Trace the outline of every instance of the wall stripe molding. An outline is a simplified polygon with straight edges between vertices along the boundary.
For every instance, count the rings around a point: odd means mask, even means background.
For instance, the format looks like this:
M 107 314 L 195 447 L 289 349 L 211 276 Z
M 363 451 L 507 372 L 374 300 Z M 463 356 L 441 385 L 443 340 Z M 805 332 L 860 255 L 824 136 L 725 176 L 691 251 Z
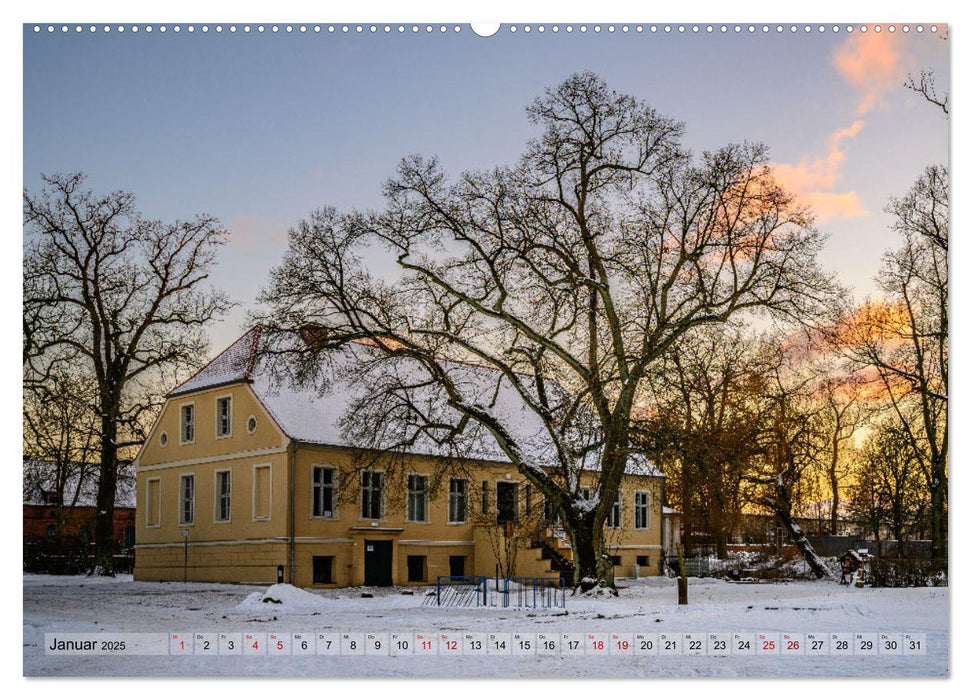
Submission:
M 286 544 L 288 541 L 288 537 L 282 536 L 281 537 L 271 538 L 232 540 L 198 541 L 189 541 L 187 546 L 194 547 L 221 546 L 252 545 L 279 544 Z M 187 544 L 183 541 L 172 541 L 174 542 L 135 544 L 135 549 L 150 549 L 174 547 L 182 548 Z
M 399 539 L 397 544 L 401 545 L 441 547 L 454 546 L 474 546 L 474 541 L 461 541 L 457 540 L 453 541 L 421 540 L 409 540 Z
M 149 465 L 138 464 L 137 472 L 143 472 L 154 471 L 171 468 L 178 468 L 195 465 L 235 460 L 243 460 L 268 455 L 285 453 L 287 449 L 286 445 L 282 446 L 254 450 L 223 454 Z

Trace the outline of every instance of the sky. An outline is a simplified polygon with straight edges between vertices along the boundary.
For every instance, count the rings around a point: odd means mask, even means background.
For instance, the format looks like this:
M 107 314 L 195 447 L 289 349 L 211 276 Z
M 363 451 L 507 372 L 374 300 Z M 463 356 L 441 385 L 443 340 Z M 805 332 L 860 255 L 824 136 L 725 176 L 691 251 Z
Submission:
M 380 188 L 402 157 L 414 153 L 438 157 L 449 174 L 514 162 L 536 130 L 525 118 L 524 108 L 537 96 L 575 71 L 594 70 L 614 89 L 641 98 L 662 113 L 685 122 L 685 144 L 696 153 L 742 140 L 766 143 L 780 179 L 816 212 L 818 226 L 831 236 L 820 260 L 861 298 L 876 291 L 873 281 L 883 255 L 897 240 L 884 209 L 890 197 L 903 195 L 926 165 L 949 161 L 949 122 L 940 111 L 902 86 L 907 74 L 933 69 L 940 92 L 949 90 L 949 46 L 945 29 L 903 32 L 818 31 L 762 29 L 691 31 L 620 30 L 553 31 L 504 25 L 493 37 L 478 37 L 465 25 L 445 31 L 390 31 L 335 31 L 279 33 L 222 29 L 168 32 L 95 32 L 33 32 L 33 24 L 24 26 L 23 186 L 36 189 L 41 173 L 84 171 L 94 191 L 131 190 L 144 216 L 166 220 L 186 219 L 203 212 L 217 216 L 231 233 L 211 280 L 241 303 L 228 318 L 209 329 L 214 353 L 242 333 L 256 297 L 286 249 L 288 228 L 320 206 L 333 205 L 343 210 L 381 206 Z

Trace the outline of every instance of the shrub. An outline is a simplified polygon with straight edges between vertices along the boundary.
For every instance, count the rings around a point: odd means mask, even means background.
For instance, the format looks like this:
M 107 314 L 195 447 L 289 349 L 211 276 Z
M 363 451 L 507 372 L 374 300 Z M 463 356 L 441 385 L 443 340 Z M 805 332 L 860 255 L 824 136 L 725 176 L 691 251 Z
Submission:
M 24 541 L 24 571 L 35 573 L 43 573 L 60 575 L 85 573 L 90 567 L 91 558 L 90 546 L 82 542 L 77 537 L 63 536 L 62 537 L 30 539 Z
M 907 558 L 893 559 L 874 559 L 869 562 L 869 580 L 871 585 L 875 587 L 888 587 L 892 588 L 907 587 L 947 586 L 947 561 L 943 559 L 911 559 Z

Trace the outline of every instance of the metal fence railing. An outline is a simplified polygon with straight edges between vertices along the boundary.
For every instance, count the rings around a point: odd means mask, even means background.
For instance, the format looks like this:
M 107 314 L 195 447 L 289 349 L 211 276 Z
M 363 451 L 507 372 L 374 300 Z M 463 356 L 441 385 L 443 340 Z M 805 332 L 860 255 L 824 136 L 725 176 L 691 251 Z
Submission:
M 566 608 L 566 589 L 563 579 L 556 577 L 493 577 L 469 576 L 440 576 L 435 579 L 434 595 L 426 596 L 425 604 L 450 607 L 489 607 L 542 609 L 547 608 Z

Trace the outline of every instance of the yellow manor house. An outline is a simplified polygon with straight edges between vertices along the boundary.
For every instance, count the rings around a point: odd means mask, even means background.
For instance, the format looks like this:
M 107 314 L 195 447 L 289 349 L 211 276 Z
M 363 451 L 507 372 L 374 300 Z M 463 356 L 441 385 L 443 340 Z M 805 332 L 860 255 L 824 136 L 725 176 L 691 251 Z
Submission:
M 483 445 L 443 476 L 442 457 L 422 449 L 405 456 L 388 479 L 379 453 L 362 469 L 340 425 L 355 392 L 354 379 L 338 365 L 327 391 L 275 381 L 256 355 L 262 334 L 256 326 L 170 394 L 136 461 L 137 483 L 136 580 L 176 580 L 269 583 L 281 580 L 302 587 L 417 585 L 435 581 L 437 576 L 504 575 L 571 578 L 571 546 L 541 497 L 494 445 Z M 656 575 L 661 570 L 663 475 L 642 459 L 623 478 L 619 499 L 608 514 L 606 537 L 617 576 Z M 529 412 L 511 396 L 515 391 L 499 382 L 498 405 L 516 413 L 510 423 L 531 430 Z M 462 372 L 496 381 L 496 371 L 467 364 Z

